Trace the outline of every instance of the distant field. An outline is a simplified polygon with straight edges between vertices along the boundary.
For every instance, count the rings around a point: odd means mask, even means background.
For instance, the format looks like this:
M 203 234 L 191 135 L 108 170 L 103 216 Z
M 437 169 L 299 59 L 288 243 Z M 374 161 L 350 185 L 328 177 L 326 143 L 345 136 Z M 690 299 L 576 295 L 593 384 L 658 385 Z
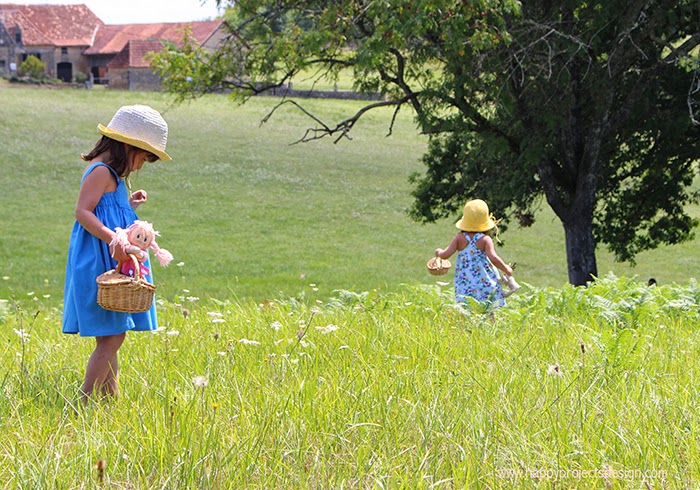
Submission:
M 17 88 L 4 85 L 0 87 L 0 204 L 4 215 L 0 223 L 0 298 L 25 297 L 30 293 L 59 303 L 62 297 L 65 257 L 83 164 L 77 154 L 90 150 L 98 138 L 97 123 L 107 124 L 116 109 L 123 104 L 146 103 L 163 112 L 171 127 L 168 149 L 175 161 L 150 165 L 133 179 L 133 187 L 149 191 L 149 202 L 140 209 L 141 218 L 151 221 L 162 234 L 160 244 L 174 253 L 176 266 L 154 269 L 161 297 L 173 300 L 180 296 L 264 299 L 281 296 L 325 299 L 336 289 L 363 291 L 375 289 L 394 290 L 402 284 L 436 283 L 425 271 L 425 263 L 437 247 L 446 245 L 455 231 L 453 224 L 458 216 L 428 226 L 411 221 L 405 212 L 411 203 L 409 173 L 422 170 L 421 158 L 427 139 L 417 134 L 410 113 L 401 113 L 391 138 L 386 137 L 391 111 L 369 113 L 359 124 L 351 140 L 335 144 L 330 140 L 292 145 L 312 123 L 299 112 L 285 107 L 265 125 L 259 124 L 276 101 L 268 97 L 255 99 L 239 107 L 223 96 L 212 96 L 173 108 L 168 97 L 155 93 Z M 536 225 L 529 229 L 512 229 L 502 237 L 506 243 L 499 249 L 505 260 L 517 261 L 519 281 L 536 286 L 562 286 L 567 280 L 562 228 L 544 203 Z M 700 259 L 697 241 L 640 255 L 637 269 L 614 263 L 605 251 L 598 251 L 601 276 L 612 270 L 618 276 L 656 277 L 660 283 L 687 283 L 688 276 L 697 275 Z M 345 117 L 359 108 L 358 102 L 309 100 L 304 103 L 328 122 Z M 440 279 L 451 282 L 451 274 Z

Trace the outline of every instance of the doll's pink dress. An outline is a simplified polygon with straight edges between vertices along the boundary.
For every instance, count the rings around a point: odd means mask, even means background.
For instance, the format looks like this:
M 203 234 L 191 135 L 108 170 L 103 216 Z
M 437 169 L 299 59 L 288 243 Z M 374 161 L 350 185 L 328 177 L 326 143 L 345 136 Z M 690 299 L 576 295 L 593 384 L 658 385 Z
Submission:
M 455 265 L 454 280 L 455 299 L 457 303 L 461 304 L 465 303 L 467 296 L 493 307 L 503 306 L 505 302 L 497 270 L 491 262 L 485 252 L 477 247 L 476 242 L 482 237 L 484 233 L 476 233 L 472 239 L 467 232 L 463 232 L 468 244 L 463 250 L 459 251 Z
M 97 304 L 97 287 L 96 278 L 101 274 L 116 267 L 117 263 L 110 255 L 109 245 L 88 232 L 77 220 L 73 227 L 69 247 L 64 292 L 63 333 L 85 336 L 103 336 L 120 334 L 129 330 L 146 331 L 157 329 L 155 301 L 150 310 L 142 313 L 124 313 L 105 310 Z M 117 176 L 116 172 L 104 163 L 95 163 L 88 168 L 82 178 L 81 183 L 98 166 L 104 166 L 110 169 L 118 184 L 115 192 L 103 194 L 94 211 L 96 215 L 104 225 L 113 230 L 118 227 L 126 228 L 139 218 L 129 204 L 125 182 Z M 148 282 L 153 283 L 151 275 L 144 277 Z M 144 264 L 147 268 L 150 264 L 148 260 Z

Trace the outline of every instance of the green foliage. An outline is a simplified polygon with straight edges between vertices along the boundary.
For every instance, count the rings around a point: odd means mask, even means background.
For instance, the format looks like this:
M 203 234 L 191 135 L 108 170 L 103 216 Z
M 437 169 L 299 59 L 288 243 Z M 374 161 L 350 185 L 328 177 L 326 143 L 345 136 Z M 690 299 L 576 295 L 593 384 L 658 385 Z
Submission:
M 76 72 L 74 76 L 74 82 L 81 84 L 82 84 L 88 81 L 89 79 L 88 75 L 82 72 Z
M 34 79 L 40 80 L 46 78 L 46 64 L 39 60 L 36 56 L 30 55 L 20 65 L 17 73 L 21 76 L 27 76 Z
M 391 293 L 339 291 L 310 307 L 284 298 L 262 304 L 233 301 L 225 297 L 206 302 L 185 298 L 159 304 L 160 330 L 154 333 L 129 333 L 119 355 L 121 397 L 77 406 L 78 390 L 94 341 L 59 333 L 60 312 L 33 300 L 17 301 L 0 325 L 0 412 L 0 479 L 6 488 L 377 488 L 528 488 L 553 485 L 566 488 L 696 488 L 700 482 L 697 408 L 700 289 L 696 283 L 683 287 L 648 288 L 608 276 L 590 288 L 537 289 L 513 298 L 492 317 L 465 313 L 453 308 L 450 291 L 437 287 L 406 287 Z

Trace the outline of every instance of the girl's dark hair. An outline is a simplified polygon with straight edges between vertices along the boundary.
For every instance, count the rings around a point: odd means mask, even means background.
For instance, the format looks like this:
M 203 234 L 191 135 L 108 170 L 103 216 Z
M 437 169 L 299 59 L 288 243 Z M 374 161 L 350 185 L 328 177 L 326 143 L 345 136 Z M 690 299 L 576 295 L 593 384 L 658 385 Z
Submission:
M 110 160 L 103 162 L 114 170 L 120 178 L 126 178 L 130 175 L 131 171 L 129 167 L 129 149 L 136 149 L 136 148 L 105 136 L 102 137 L 88 154 L 81 154 L 81 158 L 85 161 L 90 161 L 97 156 L 104 152 L 108 151 L 110 155 Z M 157 156 L 149 152 L 147 161 L 152 162 L 159 160 Z

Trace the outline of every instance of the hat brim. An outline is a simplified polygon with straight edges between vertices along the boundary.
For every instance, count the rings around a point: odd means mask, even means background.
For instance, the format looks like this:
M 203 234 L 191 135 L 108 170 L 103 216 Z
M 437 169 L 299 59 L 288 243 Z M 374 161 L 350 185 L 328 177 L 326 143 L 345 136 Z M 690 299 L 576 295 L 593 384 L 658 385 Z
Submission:
M 462 217 L 455 225 L 457 228 L 463 231 L 470 232 L 484 232 L 492 229 L 497 225 L 491 218 L 485 223 L 480 226 L 469 226 L 469 228 Z
M 97 128 L 101 134 L 107 137 L 153 153 L 162 161 L 170 161 L 173 159 L 167 153 L 154 147 L 147 142 L 133 138 L 116 131 L 111 130 L 100 123 Z

